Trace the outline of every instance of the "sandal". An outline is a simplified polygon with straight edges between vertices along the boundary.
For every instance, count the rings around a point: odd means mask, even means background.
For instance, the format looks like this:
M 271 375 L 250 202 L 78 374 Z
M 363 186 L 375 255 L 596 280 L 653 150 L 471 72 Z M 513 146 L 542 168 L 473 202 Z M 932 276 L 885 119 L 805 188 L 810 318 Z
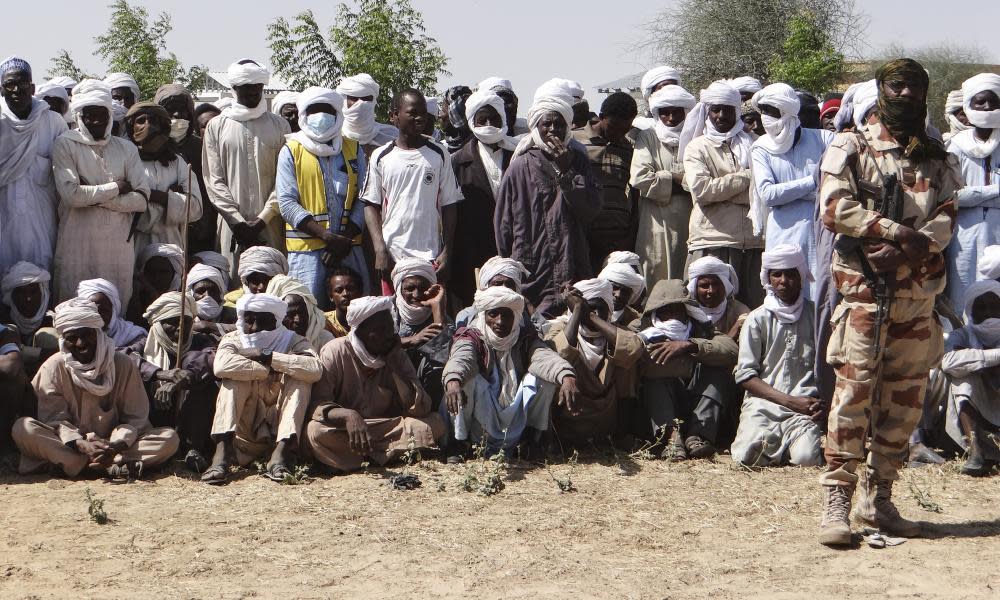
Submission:
M 212 485 L 220 485 L 227 482 L 229 473 L 227 465 L 212 465 L 205 470 L 201 477 L 202 482 Z
M 188 451 L 183 461 L 190 470 L 196 473 L 202 473 L 208 468 L 209 464 L 206 458 L 197 450 L 192 449 Z
M 688 454 L 691 458 L 711 458 L 716 452 L 716 448 L 710 443 L 698 436 L 690 436 L 685 440 L 685 444 Z
M 275 482 L 281 483 L 284 482 L 286 477 L 292 475 L 292 473 L 284 463 L 276 463 L 269 466 L 263 474 L 265 477 Z

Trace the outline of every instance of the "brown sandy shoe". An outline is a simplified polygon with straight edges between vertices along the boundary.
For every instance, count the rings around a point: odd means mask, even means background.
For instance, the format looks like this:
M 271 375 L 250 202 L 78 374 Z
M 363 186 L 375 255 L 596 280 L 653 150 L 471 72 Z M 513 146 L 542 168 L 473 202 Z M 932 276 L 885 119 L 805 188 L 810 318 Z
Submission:
M 860 479 L 860 498 L 854 513 L 855 517 L 864 524 L 877 528 L 883 532 L 902 537 L 918 537 L 922 531 L 919 523 L 903 518 L 891 500 L 893 480 L 879 479 L 874 471 L 868 467 Z
M 829 546 L 844 546 L 852 544 L 852 536 L 849 517 L 852 497 L 856 486 L 831 485 L 833 486 L 824 486 L 824 494 L 823 511 L 818 539 L 821 544 Z
M 685 439 L 684 444 L 689 458 L 698 459 L 710 458 L 716 454 L 716 448 L 706 440 L 698 436 L 690 436 Z

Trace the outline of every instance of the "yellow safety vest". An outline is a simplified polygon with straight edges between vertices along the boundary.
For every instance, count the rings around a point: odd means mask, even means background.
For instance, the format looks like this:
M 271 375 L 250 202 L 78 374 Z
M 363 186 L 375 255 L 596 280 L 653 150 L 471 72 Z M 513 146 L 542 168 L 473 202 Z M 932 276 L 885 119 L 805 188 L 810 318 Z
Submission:
M 287 144 L 292 154 L 295 166 L 296 182 L 301 206 L 311 214 L 316 222 L 329 228 L 329 213 L 327 203 L 325 182 L 318 158 L 295 140 L 290 140 Z M 358 194 L 357 157 L 358 142 L 343 137 L 342 152 L 348 177 L 348 186 L 340 226 L 333 232 L 342 232 L 350 220 L 350 213 Z M 288 251 L 311 251 L 326 248 L 323 241 L 295 228 L 292 224 L 286 222 L 286 247 Z M 361 245 L 360 233 L 353 241 L 354 245 Z

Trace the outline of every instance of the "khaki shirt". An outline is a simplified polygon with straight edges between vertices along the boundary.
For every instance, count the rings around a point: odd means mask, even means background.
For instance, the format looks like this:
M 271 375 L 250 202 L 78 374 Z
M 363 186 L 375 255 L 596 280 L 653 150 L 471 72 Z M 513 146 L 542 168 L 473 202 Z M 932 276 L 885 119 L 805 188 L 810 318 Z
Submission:
M 748 215 L 751 178 L 750 170 L 741 166 L 729 142 L 717 143 L 703 135 L 687 144 L 683 161 L 686 185 L 691 191 L 693 206 L 689 224 L 688 250 L 718 247 L 730 247 L 742 250 L 764 248 L 763 237 L 753 235 L 752 225 Z

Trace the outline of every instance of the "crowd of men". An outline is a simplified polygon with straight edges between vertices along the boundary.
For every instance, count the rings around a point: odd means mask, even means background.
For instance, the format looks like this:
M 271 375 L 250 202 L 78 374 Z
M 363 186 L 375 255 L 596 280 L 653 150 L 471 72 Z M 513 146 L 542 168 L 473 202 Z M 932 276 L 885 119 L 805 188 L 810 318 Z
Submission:
M 624 92 L 610 94 L 593 114 L 578 82 L 554 78 L 535 90 L 524 120 L 511 81 L 495 76 L 430 99 L 414 88 L 393 91 L 389 125 L 374 119 L 380 85 L 366 73 L 344 78 L 337 87 L 280 93 L 267 107 L 268 70 L 253 60 L 238 60 L 227 69 L 233 97 L 197 107 L 189 89 L 164 84 L 149 102 L 128 73 L 77 82 L 61 76 L 36 86 L 29 63 L 13 56 L 0 64 L 0 260 L 3 312 L 0 316 L 0 433 L 20 451 L 20 471 L 134 479 L 176 457 L 210 484 L 226 483 L 233 468 L 262 459 L 266 476 L 280 482 L 306 461 L 334 475 L 389 462 L 414 449 L 455 464 L 477 451 L 542 461 L 553 450 L 599 443 L 644 447 L 665 460 L 704 459 L 725 452 L 745 466 L 824 465 L 821 543 L 850 544 L 850 507 L 859 481 L 858 520 L 898 535 L 919 535 L 920 525 L 899 515 L 890 496 L 901 466 L 944 462 L 939 452 L 966 453 L 963 473 L 987 476 L 1000 461 L 1000 137 L 1000 75 L 980 73 L 948 96 L 945 135 L 928 125 L 926 70 L 910 59 L 891 60 L 876 76 L 822 102 L 781 82 L 764 86 L 751 76 L 715 81 L 696 96 L 682 87 L 683 74 L 664 65 L 641 78 L 642 104 Z

